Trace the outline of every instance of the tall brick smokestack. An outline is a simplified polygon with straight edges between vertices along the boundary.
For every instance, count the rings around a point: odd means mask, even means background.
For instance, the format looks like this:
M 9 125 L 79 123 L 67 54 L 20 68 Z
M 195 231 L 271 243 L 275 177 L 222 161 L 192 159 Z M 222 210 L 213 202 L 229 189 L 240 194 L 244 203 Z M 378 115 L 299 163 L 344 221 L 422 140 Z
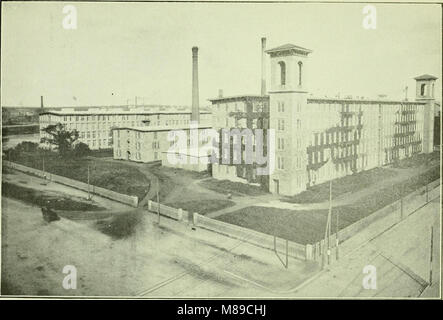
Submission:
M 199 94 L 198 73 L 198 47 L 193 47 L 192 50 L 192 112 L 191 121 L 195 121 L 199 122 Z
M 266 95 L 266 71 L 265 64 L 266 52 L 265 54 L 266 46 L 266 38 L 262 36 L 261 41 L 262 50 L 261 61 L 261 96 Z
M 43 109 L 44 108 L 43 97 L 42 95 L 41 97 L 41 109 Z

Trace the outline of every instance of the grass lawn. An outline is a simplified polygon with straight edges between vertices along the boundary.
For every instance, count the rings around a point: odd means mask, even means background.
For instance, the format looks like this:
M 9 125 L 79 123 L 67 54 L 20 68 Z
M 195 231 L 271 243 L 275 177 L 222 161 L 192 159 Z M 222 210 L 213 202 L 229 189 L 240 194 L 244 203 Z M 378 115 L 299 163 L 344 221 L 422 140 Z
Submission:
M 416 155 L 413 157 L 401 160 L 395 163 L 394 162 L 394 167 L 399 168 L 412 168 L 424 165 L 430 167 L 430 166 L 439 164 L 440 160 L 440 152 L 438 152 L 434 151 L 434 152 L 427 154 L 420 154 Z
M 43 158 L 45 171 L 55 174 L 84 182 L 88 181 L 88 165 L 90 169 L 90 183 L 94 185 L 125 194 L 138 196 L 141 200 L 149 190 L 150 184 L 149 179 L 136 168 L 122 163 L 109 163 L 91 158 L 69 159 L 60 159 L 56 154 L 49 151 L 39 151 L 35 153 L 30 153 L 22 152 L 19 157 L 11 160 L 20 164 L 42 170 L 43 166 Z
M 79 201 L 72 200 L 72 199 L 67 197 L 53 196 L 48 195 L 40 191 L 34 189 L 21 186 L 6 182 L 2 182 L 2 195 L 19 200 L 23 201 L 27 203 L 39 206 L 45 206 L 51 209 L 59 210 L 72 211 L 96 211 L 105 210 L 101 207 L 90 203 Z
M 204 200 L 186 201 L 170 203 L 166 203 L 166 205 L 176 208 L 181 208 L 189 212 L 196 212 L 200 214 L 204 215 L 208 213 L 216 211 L 233 206 L 235 202 L 229 200 L 215 199 L 208 200 Z
M 335 198 L 349 192 L 355 192 L 361 190 L 378 183 L 383 180 L 395 177 L 397 174 L 396 170 L 384 167 L 380 167 L 346 176 L 333 181 L 332 196 Z M 307 203 L 314 203 L 328 201 L 329 199 L 329 181 L 321 184 L 316 185 L 301 193 L 291 197 L 286 197 L 281 200 L 292 203 L 298 203 L 302 204 Z M 415 168 L 421 166 L 425 166 L 430 167 L 438 165 L 440 160 L 440 156 L 439 152 L 434 152 L 429 154 L 419 154 L 410 158 L 401 160 L 395 163 L 393 167 L 402 169 Z
M 233 212 L 227 213 L 216 218 L 219 220 L 290 240 L 302 244 L 313 243 L 318 241 L 324 237 L 324 233 L 328 211 L 327 209 L 317 210 L 294 210 L 252 206 Z M 402 183 L 378 190 L 372 194 L 362 198 L 358 199 L 350 205 L 337 207 L 333 208 L 332 223 L 332 231 L 335 232 L 336 228 L 336 215 L 339 214 L 339 230 L 396 201 L 403 195 L 410 193 L 415 190 L 440 177 L 439 166 L 431 169 L 422 175 L 416 176 L 407 180 Z
M 333 181 L 332 196 L 335 198 L 345 193 L 359 191 L 381 180 L 394 177 L 397 173 L 393 170 L 385 168 L 375 168 L 370 170 L 357 173 L 340 178 Z M 281 200 L 292 203 L 314 203 L 328 201 L 329 199 L 329 181 L 324 183 L 316 185 L 301 193 L 291 197 L 286 197 Z
M 238 182 L 234 182 L 227 180 L 219 180 L 211 178 L 203 181 L 199 182 L 199 185 L 213 191 L 223 194 L 244 195 L 252 196 L 256 196 L 268 194 L 268 192 L 264 190 L 257 186 L 250 185 Z

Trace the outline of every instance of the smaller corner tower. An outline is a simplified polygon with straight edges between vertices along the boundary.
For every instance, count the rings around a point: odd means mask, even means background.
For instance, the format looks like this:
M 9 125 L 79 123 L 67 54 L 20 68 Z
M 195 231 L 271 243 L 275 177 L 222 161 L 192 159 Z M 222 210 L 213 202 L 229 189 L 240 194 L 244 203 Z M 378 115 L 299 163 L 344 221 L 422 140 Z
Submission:
M 414 78 L 416 81 L 416 101 L 425 102 L 427 103 L 424 107 L 423 132 L 423 153 L 429 153 L 433 152 L 434 138 L 434 119 L 435 99 L 434 95 L 435 89 L 435 82 L 438 78 L 431 75 L 425 74 Z

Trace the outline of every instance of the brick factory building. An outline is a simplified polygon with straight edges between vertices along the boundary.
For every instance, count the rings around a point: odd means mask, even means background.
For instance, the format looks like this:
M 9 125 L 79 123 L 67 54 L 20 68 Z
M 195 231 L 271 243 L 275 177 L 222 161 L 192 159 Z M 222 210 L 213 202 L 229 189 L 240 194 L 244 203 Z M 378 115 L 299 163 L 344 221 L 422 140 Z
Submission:
M 274 130 L 272 145 L 265 149 L 275 149 L 275 169 L 266 176 L 256 177 L 254 164 L 237 164 L 214 164 L 212 172 L 215 178 L 250 183 L 258 183 L 271 192 L 284 195 L 294 195 L 316 184 L 357 172 L 388 164 L 418 153 L 428 153 L 433 151 L 434 109 L 435 105 L 434 90 L 436 77 L 425 75 L 416 77 L 416 101 L 401 101 L 354 99 L 335 99 L 308 97 L 309 89 L 307 79 L 310 50 L 296 45 L 288 44 L 265 51 L 270 55 L 271 66 L 270 90 L 263 92 L 267 85 L 262 83 L 262 94 L 257 96 L 249 95 L 211 99 L 213 111 L 213 126 L 221 132 L 223 128 L 250 129 L 262 128 Z M 229 138 L 232 145 L 236 143 L 237 136 L 233 135 Z M 262 39 L 262 51 L 266 47 Z M 243 144 L 240 150 L 246 150 Z M 244 141 L 242 136 L 239 141 Z

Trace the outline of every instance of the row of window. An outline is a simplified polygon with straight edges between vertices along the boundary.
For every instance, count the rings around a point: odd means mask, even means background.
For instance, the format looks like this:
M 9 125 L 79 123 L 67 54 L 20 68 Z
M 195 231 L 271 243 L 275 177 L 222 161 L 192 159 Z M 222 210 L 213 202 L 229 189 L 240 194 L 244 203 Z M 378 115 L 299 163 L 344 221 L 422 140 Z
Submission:
M 99 132 L 101 131 L 80 131 L 79 133 L 79 137 L 83 139 L 86 138 L 88 139 L 92 137 L 93 139 L 97 137 L 96 136 L 100 138 L 101 137 L 107 137 L 112 138 L 112 131 L 107 132 L 105 131 Z
M 284 86 L 285 84 L 286 86 L 286 63 L 283 61 L 279 61 L 278 64 L 280 68 L 280 85 Z M 302 84 L 302 68 L 303 64 L 300 60 L 298 63 L 298 76 L 299 74 L 298 81 L 298 85 L 301 86 Z

